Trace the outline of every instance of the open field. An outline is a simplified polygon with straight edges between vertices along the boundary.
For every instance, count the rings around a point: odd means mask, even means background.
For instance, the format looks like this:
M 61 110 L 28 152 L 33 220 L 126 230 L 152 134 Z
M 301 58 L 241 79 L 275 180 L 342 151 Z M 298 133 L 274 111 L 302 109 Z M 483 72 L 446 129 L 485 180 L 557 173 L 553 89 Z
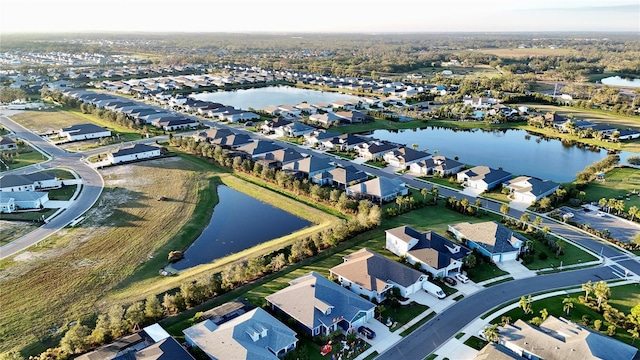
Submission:
M 74 125 L 86 123 L 93 123 L 103 127 L 109 129 L 113 132 L 121 134 L 123 141 L 136 140 L 141 138 L 140 134 L 136 131 L 99 118 L 99 117 L 89 114 L 84 114 L 77 110 L 56 108 L 56 109 L 40 111 L 23 111 L 12 116 L 11 119 L 19 123 L 29 129 L 37 133 L 46 133 L 52 131 L 56 131 L 62 128 Z
M 571 114 L 577 119 L 582 119 L 598 123 L 614 124 L 625 127 L 640 129 L 640 117 L 628 116 L 616 114 L 600 110 L 579 109 L 554 105 L 532 104 L 517 104 L 520 105 L 524 105 L 542 112 L 554 112 L 560 115 L 567 116 Z
M 21 237 L 38 228 L 41 225 L 31 222 L 21 221 L 19 222 L 15 221 L 11 221 L 5 220 L 4 213 L 3 216 L 0 220 L 0 246 L 1 246 Z
M 521 308 L 516 308 L 507 312 L 502 316 L 508 316 L 514 321 L 519 318 L 527 322 L 536 316 L 540 316 L 541 309 L 547 309 L 549 314 L 559 317 L 563 317 L 580 324 L 584 315 L 588 317 L 590 326 L 593 326 L 593 322 L 598 319 L 602 321 L 602 326 L 599 333 L 605 334 L 609 323 L 603 319 L 603 316 L 595 311 L 581 304 L 577 299 L 579 295 L 585 295 L 579 292 L 568 295 L 573 299 L 574 308 L 570 310 L 570 314 L 568 317 L 563 309 L 562 301 L 567 295 L 563 295 L 537 300 L 532 303 L 533 314 L 525 315 Z M 611 294 L 609 304 L 629 315 L 630 308 L 640 303 L 640 290 L 637 284 L 631 284 L 629 285 L 615 286 L 611 287 Z M 615 338 L 628 344 L 632 344 L 632 339 L 629 333 L 621 328 L 617 328 Z M 500 322 L 500 317 L 493 320 L 493 323 Z M 636 341 L 634 345 L 640 348 L 640 342 Z M 593 300 L 593 293 L 591 297 Z
M 478 52 L 496 55 L 496 56 L 508 58 L 519 58 L 535 56 L 547 56 L 568 55 L 576 52 L 575 50 L 558 48 L 554 49 L 546 48 L 514 48 L 510 49 L 506 48 L 502 48 L 500 49 L 480 49 L 476 51 Z
M 629 197 L 628 201 L 625 196 L 631 193 L 640 191 L 640 169 L 625 167 L 620 168 L 615 168 L 609 171 L 605 175 L 605 182 L 591 181 L 584 190 L 587 196 L 587 201 L 592 201 L 597 202 L 603 198 L 609 199 L 612 198 L 622 198 L 625 202 L 625 206 L 627 210 L 632 206 L 640 207 L 640 198 L 637 194 Z

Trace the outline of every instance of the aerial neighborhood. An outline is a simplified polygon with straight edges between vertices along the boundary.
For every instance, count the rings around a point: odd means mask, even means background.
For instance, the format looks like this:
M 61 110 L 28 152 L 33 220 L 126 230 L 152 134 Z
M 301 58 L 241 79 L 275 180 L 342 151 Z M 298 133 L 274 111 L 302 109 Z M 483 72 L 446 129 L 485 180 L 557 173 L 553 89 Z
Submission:
M 203 34 L 157 38 L 148 34 L 55 37 L 33 40 L 11 37 L 0 57 L 0 287 L 0 330 L 4 328 L 0 359 L 522 359 L 638 359 L 640 320 L 640 263 L 636 260 L 640 249 L 640 171 L 637 87 L 605 85 L 607 75 L 635 75 L 631 58 L 640 50 L 631 35 L 610 34 L 614 41 L 566 37 L 539 38 L 529 34 L 422 37 L 387 33 L 375 41 L 350 34 L 285 38 L 267 33 L 259 35 Z M 628 67 L 608 63 L 613 53 Z M 581 51 L 588 61 L 573 56 Z

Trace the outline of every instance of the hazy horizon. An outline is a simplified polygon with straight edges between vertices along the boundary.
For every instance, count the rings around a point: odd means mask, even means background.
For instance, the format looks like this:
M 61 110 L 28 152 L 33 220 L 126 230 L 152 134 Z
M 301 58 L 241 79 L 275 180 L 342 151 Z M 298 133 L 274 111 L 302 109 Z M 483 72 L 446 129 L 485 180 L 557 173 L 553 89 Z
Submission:
M 248 33 L 361 33 L 365 34 L 450 32 L 477 33 L 582 32 L 640 32 L 640 0 L 610 0 L 604 4 L 599 0 L 566 0 L 559 4 L 554 0 L 539 0 L 533 3 L 505 0 L 487 0 L 480 2 L 465 0 L 456 2 L 454 7 L 442 2 L 430 3 L 419 0 L 397 0 L 391 3 L 380 0 L 325 0 L 321 2 L 285 0 L 260 1 L 256 0 L 237 0 L 232 3 L 223 3 L 199 0 L 183 0 L 179 2 L 163 0 L 97 0 L 88 2 L 77 0 L 0 0 L 0 34 L 27 33 Z

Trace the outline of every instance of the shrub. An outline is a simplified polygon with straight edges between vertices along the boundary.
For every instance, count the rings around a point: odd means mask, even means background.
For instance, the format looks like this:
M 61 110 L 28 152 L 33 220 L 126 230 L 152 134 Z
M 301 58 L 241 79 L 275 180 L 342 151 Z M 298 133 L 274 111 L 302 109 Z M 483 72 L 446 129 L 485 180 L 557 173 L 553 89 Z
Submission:
M 549 257 L 548 256 L 545 252 L 541 252 L 538 254 L 538 258 L 541 260 L 545 260 Z

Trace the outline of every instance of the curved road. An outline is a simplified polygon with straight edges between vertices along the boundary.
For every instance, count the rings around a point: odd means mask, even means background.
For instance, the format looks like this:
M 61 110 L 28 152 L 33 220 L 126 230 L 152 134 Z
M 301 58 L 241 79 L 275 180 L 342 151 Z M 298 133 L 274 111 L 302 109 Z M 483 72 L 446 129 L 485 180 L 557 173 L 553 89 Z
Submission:
M 34 133 L 3 115 L 0 119 L 0 123 L 6 128 L 16 133 L 17 137 L 25 140 L 53 158 L 48 162 L 27 168 L 21 168 L 11 173 L 19 173 L 31 172 L 41 169 L 66 168 L 74 171 L 82 180 L 82 190 L 76 200 L 71 202 L 70 206 L 46 224 L 26 235 L 12 242 L 0 247 L 0 260 L 11 256 L 35 244 L 53 234 L 83 214 L 93 206 L 102 192 L 104 184 L 102 177 L 97 171 L 81 161 L 82 155 L 65 151 L 56 146 L 49 143 Z
M 550 290 L 564 288 L 582 284 L 590 280 L 594 282 L 616 278 L 606 266 L 588 269 L 565 272 L 512 281 L 492 286 L 462 299 L 443 311 L 380 355 L 375 359 L 423 359 L 455 335 L 466 326 L 487 311 L 506 303 L 527 295 Z

